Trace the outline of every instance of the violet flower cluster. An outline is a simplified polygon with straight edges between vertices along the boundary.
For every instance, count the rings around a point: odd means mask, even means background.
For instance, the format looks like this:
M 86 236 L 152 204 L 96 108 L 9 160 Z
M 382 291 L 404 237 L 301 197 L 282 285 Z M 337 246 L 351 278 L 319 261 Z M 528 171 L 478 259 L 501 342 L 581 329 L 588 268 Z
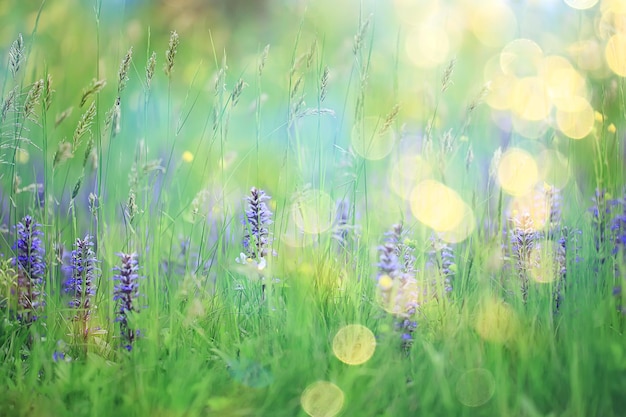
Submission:
M 402 345 L 407 350 L 413 342 L 413 334 L 417 326 L 414 316 L 419 306 L 418 300 L 420 290 L 415 275 L 413 248 L 405 244 L 405 235 L 402 224 L 393 226 L 391 231 L 387 233 L 384 243 L 378 248 L 379 256 L 377 280 L 380 299 L 384 309 L 396 317 L 396 327 L 401 333 Z
M 266 203 L 271 198 L 262 190 L 252 187 L 249 196 L 246 197 L 248 207 L 245 213 L 245 221 L 244 219 L 245 232 L 243 240 L 243 245 L 246 256 L 251 259 L 258 260 L 267 256 L 269 250 L 270 236 L 269 226 L 272 222 L 272 214 Z
M 132 328 L 128 317 L 134 313 L 139 312 L 139 308 L 137 302 L 139 295 L 139 281 L 137 253 L 117 253 L 121 261 L 121 265 L 114 268 L 117 272 L 112 279 L 117 283 L 114 286 L 114 295 L 113 299 L 116 303 L 116 316 L 115 320 L 120 326 L 121 345 L 129 351 L 132 350 L 132 345 L 139 335 L 139 331 Z
M 66 267 L 69 277 L 65 283 L 65 292 L 72 297 L 68 304 L 75 312 L 74 320 L 80 323 L 83 327 L 83 336 L 86 337 L 88 332 L 87 324 L 91 315 L 91 311 L 93 307 L 92 300 L 96 292 L 96 282 L 100 275 L 100 271 L 97 266 L 98 262 L 93 249 L 93 244 L 91 236 L 87 235 L 84 239 L 77 238 L 75 244 L 75 248 L 71 253 L 70 265 Z
M 44 295 L 44 278 L 46 267 L 45 258 L 45 252 L 40 236 L 44 235 L 40 229 L 41 225 L 35 222 L 31 216 L 27 215 L 16 225 L 17 233 L 17 238 L 13 246 L 16 255 L 13 259 L 13 266 L 17 267 L 18 276 L 17 281 L 17 297 L 18 309 L 17 316 L 18 320 L 24 323 L 31 323 L 37 320 L 39 311 L 45 306 Z

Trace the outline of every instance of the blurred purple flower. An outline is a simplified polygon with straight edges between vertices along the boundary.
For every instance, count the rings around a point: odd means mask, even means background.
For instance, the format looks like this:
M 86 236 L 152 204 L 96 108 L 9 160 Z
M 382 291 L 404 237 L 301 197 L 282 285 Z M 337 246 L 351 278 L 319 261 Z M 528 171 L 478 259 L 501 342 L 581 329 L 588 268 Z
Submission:
M 266 202 L 271 198 L 262 190 L 252 187 L 250 192 L 250 196 L 246 197 L 248 207 L 245 213 L 244 225 L 245 229 L 243 244 L 245 254 L 248 258 L 259 261 L 267 256 L 271 240 L 268 226 L 272 223 L 272 213 L 267 206 Z
M 132 345 L 140 333 L 131 327 L 129 321 L 129 315 L 139 311 L 136 301 L 139 296 L 139 281 L 137 254 L 135 253 L 128 254 L 124 253 L 117 253 L 121 260 L 121 266 L 113 268 L 117 273 L 112 279 L 117 282 L 114 286 L 114 295 L 113 299 L 116 303 L 116 317 L 115 321 L 120 324 L 120 331 L 122 344 L 128 351 L 132 350 Z
M 16 255 L 13 259 L 13 266 L 17 266 L 18 272 L 17 292 L 18 308 L 18 319 L 23 322 L 30 323 L 37 320 L 37 311 L 40 311 L 45 304 L 43 299 L 44 295 L 43 289 L 46 266 L 44 258 L 45 252 L 40 237 L 44 234 L 38 229 L 42 226 L 34 221 L 30 215 L 23 217 L 23 221 L 17 224 L 17 239 L 12 247 Z
M 95 283 L 99 277 L 100 271 L 97 266 L 97 260 L 93 248 L 92 236 L 86 235 L 84 239 L 77 238 L 75 244 L 75 248 L 71 253 L 71 265 L 64 267 L 69 274 L 69 278 L 65 282 L 65 292 L 72 297 L 68 305 L 76 311 L 76 315 L 74 319 L 82 324 L 83 328 L 83 334 L 86 338 L 88 331 L 87 324 L 91 314 L 92 300 L 96 292 Z

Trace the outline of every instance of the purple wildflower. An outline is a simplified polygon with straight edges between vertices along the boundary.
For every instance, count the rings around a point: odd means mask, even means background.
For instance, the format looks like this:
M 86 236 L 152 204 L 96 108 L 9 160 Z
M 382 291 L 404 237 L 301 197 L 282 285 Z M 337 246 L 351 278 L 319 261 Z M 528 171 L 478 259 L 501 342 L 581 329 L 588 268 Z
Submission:
M 91 315 L 92 299 L 96 292 L 95 283 L 99 276 L 99 270 L 97 266 L 98 261 L 92 248 L 93 244 L 91 238 L 88 234 L 84 239 L 76 238 L 75 248 L 71 253 L 71 264 L 65 268 L 71 274 L 65 283 L 65 292 L 72 297 L 68 305 L 76 311 L 76 315 L 73 319 L 82 324 L 83 337 L 86 337 L 88 332 L 87 324 Z
M 528 298 L 529 284 L 529 276 L 528 272 L 532 265 L 531 253 L 539 237 L 537 231 L 534 229 L 533 220 L 527 212 L 519 216 L 514 216 L 512 219 L 513 226 L 510 232 L 510 239 L 512 254 L 520 282 L 523 303 L 526 304 Z
M 617 255 L 621 248 L 624 252 L 626 258 L 626 195 L 619 200 L 616 200 L 616 204 L 621 210 L 617 213 L 616 213 L 611 222 L 610 228 L 615 244 L 611 254 Z
M 262 190 L 252 187 L 250 192 L 250 196 L 246 197 L 248 207 L 245 213 L 245 221 L 244 219 L 245 232 L 243 240 L 243 245 L 246 257 L 258 261 L 268 255 L 268 247 L 271 243 L 269 230 L 268 226 L 272 223 L 272 213 L 267 206 L 266 202 L 271 198 Z
M 454 248 L 436 236 L 431 236 L 431 249 L 429 252 L 429 259 L 426 266 L 437 269 L 436 277 L 431 284 L 433 293 L 438 294 L 440 293 L 441 285 L 439 280 L 443 280 L 443 289 L 445 294 L 452 292 L 452 280 L 455 274 L 456 265 L 455 262 Z
M 562 228 L 562 234 L 558 241 L 558 245 L 556 248 L 555 258 L 557 267 L 557 279 L 556 284 L 553 290 L 554 308 L 554 312 L 555 314 L 559 312 L 563 299 L 563 291 L 566 285 L 567 269 L 567 258 L 566 260 L 567 250 L 568 234 L 569 232 L 567 228 Z
M 113 300 L 117 302 L 116 311 L 116 322 L 120 323 L 120 329 L 122 344 L 128 351 L 132 350 L 132 345 L 139 333 L 130 326 L 129 317 L 132 313 L 139 311 L 136 301 L 139 295 L 139 290 L 138 279 L 139 281 L 137 254 L 135 253 L 128 254 L 124 253 L 117 253 L 121 260 L 121 266 L 113 269 L 118 272 L 113 278 L 116 283 L 114 287 L 114 295 Z
M 404 243 L 404 234 L 402 224 L 397 224 L 392 227 L 391 231 L 385 234 L 385 242 L 378 248 L 379 254 L 378 271 L 377 278 L 381 301 L 386 310 L 396 316 L 395 325 L 397 330 L 401 333 L 402 347 L 407 350 L 413 342 L 413 335 L 418 323 L 410 319 L 415 315 L 419 305 L 418 301 L 420 289 L 415 278 L 415 273 L 413 249 Z M 404 262 L 400 263 L 400 257 Z
M 37 311 L 42 309 L 45 304 L 43 298 L 44 294 L 43 289 L 46 265 L 44 259 L 45 253 L 40 237 L 44 234 L 38 229 L 42 226 L 34 221 L 30 215 L 23 217 L 23 221 L 17 224 L 17 239 L 13 247 L 17 256 L 13 260 L 13 266 L 17 266 L 18 274 L 17 290 L 18 314 L 18 319 L 25 323 L 31 323 L 37 320 Z

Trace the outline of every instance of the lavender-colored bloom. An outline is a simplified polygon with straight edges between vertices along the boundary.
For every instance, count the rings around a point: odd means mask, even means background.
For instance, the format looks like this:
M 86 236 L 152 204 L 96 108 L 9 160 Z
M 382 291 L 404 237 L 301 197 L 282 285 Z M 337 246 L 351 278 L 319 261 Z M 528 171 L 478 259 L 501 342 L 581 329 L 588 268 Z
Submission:
M 620 250 L 624 251 L 624 255 L 626 259 L 626 195 L 619 200 L 616 200 L 615 205 L 619 207 L 620 211 L 616 213 L 613 219 L 612 219 L 610 228 L 612 235 L 614 238 L 614 246 L 612 252 L 613 255 L 616 255 Z
M 43 288 L 46 265 L 44 259 L 45 253 L 40 236 L 44 234 L 38 229 L 42 226 L 34 221 L 30 215 L 23 217 L 23 221 L 17 224 L 17 239 L 13 246 L 16 255 L 13 259 L 13 266 L 17 266 L 18 274 L 17 291 L 18 311 L 18 319 L 23 322 L 28 323 L 34 322 L 37 318 L 37 312 L 45 305 Z
M 115 321 L 120 324 L 120 331 L 122 344 L 129 352 L 132 348 L 132 345 L 139 332 L 131 328 L 129 322 L 129 315 L 133 312 L 138 312 L 139 308 L 136 303 L 139 296 L 139 281 L 137 254 L 135 253 L 128 254 L 124 253 L 117 253 L 121 260 L 121 266 L 113 268 L 117 273 L 112 279 L 117 282 L 114 286 L 114 295 L 113 299 L 116 303 L 116 317 Z
M 431 246 L 432 248 L 429 252 L 429 259 L 427 263 L 427 267 L 435 268 L 438 272 L 436 276 L 443 280 L 443 287 L 444 293 L 450 293 L 452 290 L 452 280 L 455 274 L 456 263 L 455 262 L 455 256 L 453 247 L 439 238 L 432 235 L 431 240 Z M 433 288 L 433 293 L 438 294 L 441 285 L 436 278 L 431 284 Z
M 268 226 L 272 223 L 272 213 L 267 206 L 266 202 L 271 198 L 262 190 L 252 187 L 250 192 L 250 196 L 246 197 L 248 207 L 245 213 L 245 221 L 244 219 L 245 232 L 243 240 L 243 245 L 246 256 L 251 259 L 258 260 L 267 256 L 271 240 Z
M 91 315 L 92 299 L 96 292 L 95 283 L 99 276 L 99 270 L 97 266 L 98 261 L 93 250 L 93 242 L 88 234 L 84 239 L 76 238 L 75 248 L 71 253 L 71 264 L 65 268 L 70 274 L 69 278 L 65 281 L 65 292 L 72 297 L 68 304 L 76 311 L 75 320 L 81 321 L 85 326 L 85 331 L 87 331 L 86 325 Z
M 377 265 L 378 269 L 378 279 L 383 275 L 387 275 L 392 278 L 395 278 L 402 274 L 402 270 L 398 259 L 397 252 L 397 247 L 391 243 L 385 243 L 378 247 L 379 257 L 379 261 Z
M 607 240 L 607 231 L 614 207 L 618 205 L 618 201 L 613 199 L 607 199 L 605 191 L 596 190 L 594 198 L 592 200 L 594 204 L 590 209 L 595 230 L 595 234 L 594 238 L 596 251 L 601 253 Z M 599 262 L 604 263 L 604 255 L 602 255 Z
M 510 239 L 512 255 L 519 278 L 523 302 L 526 304 L 528 298 L 529 282 L 528 272 L 531 267 L 531 254 L 538 238 L 538 232 L 534 229 L 533 220 L 527 212 L 518 217 L 512 218 L 513 226 L 510 232 Z
M 561 236 L 558 241 L 558 245 L 556 248 L 555 258 L 557 267 L 557 280 L 553 291 L 554 307 L 554 312 L 555 314 L 559 312 L 563 299 L 563 291 L 566 285 L 567 269 L 566 257 L 567 253 L 568 229 L 564 228 Z

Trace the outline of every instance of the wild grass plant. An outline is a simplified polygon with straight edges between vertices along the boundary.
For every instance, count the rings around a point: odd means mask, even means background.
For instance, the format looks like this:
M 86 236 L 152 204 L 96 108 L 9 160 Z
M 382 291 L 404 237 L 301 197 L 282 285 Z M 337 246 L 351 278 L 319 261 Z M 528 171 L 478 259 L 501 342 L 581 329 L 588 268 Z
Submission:
M 68 61 L 59 62 L 49 48 L 72 43 L 49 29 L 63 8 L 46 2 L 28 15 L 32 27 L 5 40 L 0 121 L 0 416 L 334 416 L 622 416 L 626 409 L 626 289 L 626 187 L 622 64 L 608 47 L 602 69 L 555 54 L 538 58 L 536 79 L 524 74 L 528 50 L 507 45 L 494 51 L 508 70 L 478 82 L 470 67 L 480 60 L 459 46 L 458 53 L 419 73 L 422 86 L 413 90 L 415 67 L 405 58 L 403 30 L 389 22 L 389 11 L 365 4 L 351 5 L 350 33 L 321 33 L 310 28 L 321 12 L 314 6 L 277 31 L 291 34 L 231 58 L 219 32 L 196 42 L 175 27 L 162 30 L 140 23 L 137 44 L 109 28 L 112 6 L 98 0 L 83 20 L 67 22 L 81 36 Z M 582 20 L 622 10 L 608 1 L 599 9 L 569 11 Z M 534 97 L 528 83 L 544 82 L 545 94 Z M 129 33 L 136 33 L 138 19 L 129 13 Z M 594 42 L 620 42 L 600 33 Z M 509 92 L 503 79 L 518 89 Z

